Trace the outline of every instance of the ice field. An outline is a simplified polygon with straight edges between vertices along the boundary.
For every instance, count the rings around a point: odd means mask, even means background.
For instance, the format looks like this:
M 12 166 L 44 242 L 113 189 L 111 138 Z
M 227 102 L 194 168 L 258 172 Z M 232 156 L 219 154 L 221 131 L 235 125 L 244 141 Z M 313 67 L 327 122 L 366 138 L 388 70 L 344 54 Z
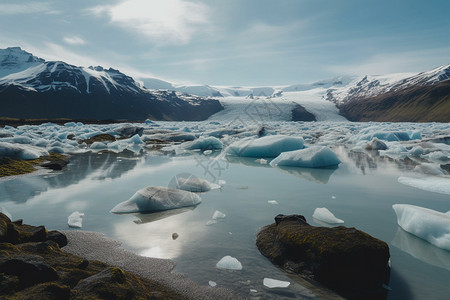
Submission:
M 123 246 L 141 255 L 172 259 L 176 264 L 175 272 L 183 273 L 203 285 L 226 287 L 246 297 L 260 297 L 264 299 L 314 298 L 314 292 L 283 273 L 259 253 L 254 242 L 259 227 L 272 223 L 276 214 L 303 214 L 310 224 L 317 226 L 334 226 L 341 225 L 358 228 L 388 243 L 391 255 L 390 299 L 419 299 L 427 297 L 445 300 L 449 293 L 450 261 L 449 241 L 450 179 L 449 171 L 450 157 L 450 125 L 438 123 L 379 123 L 262 121 L 255 118 L 233 118 L 231 113 L 226 120 L 209 120 L 201 122 L 147 122 L 130 124 L 85 125 L 80 123 L 30 125 L 0 128 L 0 155 L 16 158 L 31 159 L 50 153 L 63 153 L 70 156 L 69 168 L 61 172 L 41 170 L 33 174 L 0 179 L 0 207 L 14 218 L 21 218 L 27 223 L 63 230 L 81 226 L 81 230 L 102 232 L 122 242 Z M 107 132 L 118 139 L 113 142 L 97 142 L 90 145 L 79 141 Z M 385 144 L 384 150 L 367 150 L 380 147 L 380 142 Z

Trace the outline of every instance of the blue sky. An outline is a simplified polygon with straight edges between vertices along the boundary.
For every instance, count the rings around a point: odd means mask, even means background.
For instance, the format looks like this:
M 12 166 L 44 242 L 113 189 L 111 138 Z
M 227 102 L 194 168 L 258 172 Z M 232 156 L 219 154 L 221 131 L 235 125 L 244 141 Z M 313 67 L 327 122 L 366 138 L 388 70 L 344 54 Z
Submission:
M 99 65 L 116 68 L 135 77 L 155 77 L 178 83 L 198 83 L 214 85 L 274 85 L 310 82 L 341 75 L 358 75 L 424 71 L 450 62 L 450 1 L 444 0 L 415 1 L 411 0 L 370 1 L 362 0 L 218 0 L 205 1 L 185 0 L 137 0 L 17 1 L 1 0 L 0 5 L 0 48 L 18 46 L 40 57 L 50 60 L 61 60 L 80 66 Z

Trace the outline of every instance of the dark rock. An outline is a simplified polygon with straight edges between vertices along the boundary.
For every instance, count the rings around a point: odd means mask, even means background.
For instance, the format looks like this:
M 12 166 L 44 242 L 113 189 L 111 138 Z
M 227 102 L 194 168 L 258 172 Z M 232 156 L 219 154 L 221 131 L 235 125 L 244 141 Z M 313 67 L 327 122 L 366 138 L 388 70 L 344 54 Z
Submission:
M 62 170 L 68 165 L 69 161 L 68 159 L 57 159 L 59 160 L 55 160 L 43 163 L 41 166 L 49 169 L 58 171 Z
M 100 134 L 96 135 L 91 137 L 91 138 L 79 141 L 80 144 L 85 143 L 89 145 L 94 143 L 95 142 L 111 142 L 116 141 L 116 139 L 113 135 L 107 134 Z
M 376 138 L 373 138 L 371 142 L 366 145 L 365 149 L 368 150 L 386 150 L 388 148 L 386 144 L 385 143 L 381 141 Z
M 440 168 L 444 170 L 449 174 L 450 174 L 450 164 L 442 164 L 441 163 Z
M 19 226 L 23 224 L 23 219 L 19 219 L 12 222 L 12 223 L 16 225 L 20 225 Z
M 13 240 L 12 242 L 24 243 L 31 242 L 42 242 L 47 240 L 47 231 L 45 227 L 43 226 L 37 226 L 37 227 L 24 224 L 20 225 L 11 224 L 15 227 L 14 228 L 18 233 L 18 240 L 16 241 Z
M 59 246 L 61 248 L 67 245 L 68 241 L 67 242 L 67 237 L 62 233 L 58 231 L 49 231 L 48 234 L 48 239 L 57 243 Z
M 14 296 L 18 299 L 43 300 L 65 300 L 70 299 L 70 295 L 71 291 L 69 286 L 65 285 L 61 285 L 55 282 L 47 282 L 30 287 L 23 290 Z
M 129 138 L 137 134 L 140 136 L 142 136 L 144 129 L 143 127 L 142 127 L 126 125 L 115 130 L 116 133 L 121 136 L 125 138 Z
M 261 253 L 267 257 L 274 263 L 291 272 L 296 273 L 307 279 L 317 281 L 347 298 L 354 299 L 384 299 L 387 293 L 381 284 L 388 284 L 390 271 L 388 261 L 390 256 L 387 244 L 359 230 L 342 226 L 332 228 L 322 227 L 315 227 L 308 224 L 303 216 L 297 215 L 287 216 L 279 215 L 275 218 L 276 223 L 262 228 L 257 235 L 256 244 Z
M 298 104 L 296 104 L 296 105 L 292 110 L 292 115 L 291 120 L 294 121 L 316 121 L 316 119 L 315 115 L 309 112 L 302 106 Z
M 58 279 L 57 271 L 49 265 L 42 257 L 35 255 L 24 254 L 20 254 L 8 259 L 4 259 L 0 260 L 0 272 L 5 274 L 18 276 L 20 280 L 21 285 L 31 285 L 37 283 L 52 281 Z

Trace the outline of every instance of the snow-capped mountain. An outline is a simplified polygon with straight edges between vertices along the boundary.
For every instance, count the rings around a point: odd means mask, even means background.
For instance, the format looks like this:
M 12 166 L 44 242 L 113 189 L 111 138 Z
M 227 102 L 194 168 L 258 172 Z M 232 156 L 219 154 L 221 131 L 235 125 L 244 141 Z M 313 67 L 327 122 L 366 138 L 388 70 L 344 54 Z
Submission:
M 170 120 L 202 120 L 223 108 L 217 100 L 182 94 L 170 91 L 151 91 L 144 88 L 139 82 L 115 69 L 105 69 L 99 66 L 95 67 L 77 67 L 61 61 L 46 61 L 36 57 L 18 47 L 0 49 L 0 101 L 2 105 L 1 116 L 28 118 L 54 118 L 58 117 L 77 118 L 142 120 L 148 118 Z
M 334 102 L 339 105 L 351 100 L 372 97 L 387 93 L 396 92 L 409 88 L 436 84 L 443 81 L 450 79 L 450 64 L 435 68 L 429 71 L 418 73 L 403 73 L 384 75 L 358 77 L 353 80 L 347 85 L 340 88 L 330 88 L 327 92 L 327 99 Z

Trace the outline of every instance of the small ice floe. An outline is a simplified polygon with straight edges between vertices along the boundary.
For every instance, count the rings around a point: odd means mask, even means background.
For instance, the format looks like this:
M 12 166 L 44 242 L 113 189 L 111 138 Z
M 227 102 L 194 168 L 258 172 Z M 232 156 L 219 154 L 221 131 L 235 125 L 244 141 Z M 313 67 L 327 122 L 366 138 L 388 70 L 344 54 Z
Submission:
M 210 150 L 207 150 L 203 151 L 204 156 L 205 155 L 209 155 L 212 154 L 212 150 L 208 149 Z
M 199 150 L 203 152 L 207 150 L 220 150 L 224 147 L 223 146 L 222 142 L 218 139 L 214 137 L 201 137 L 196 140 L 183 143 L 182 147 L 187 150 Z
M 367 150 L 387 150 L 388 147 L 387 146 L 385 143 L 379 140 L 375 137 L 374 137 L 371 142 L 366 145 L 365 148 Z
M 173 180 L 171 181 L 170 186 L 177 189 L 193 192 L 206 192 L 212 189 L 218 189 L 222 186 L 212 183 L 204 179 L 198 178 L 190 174 L 186 174 L 182 174 L 175 176 Z
M 217 283 L 213 281 L 210 281 L 208 282 L 209 286 L 213 287 L 217 286 Z
M 450 195 L 450 176 L 429 176 L 423 175 L 425 176 L 408 177 L 410 176 L 401 176 L 397 179 L 399 183 L 413 187 L 427 191 Z
M 438 247 L 446 250 L 450 250 L 450 211 L 444 213 L 437 211 L 417 206 L 405 204 L 393 204 L 393 208 L 397 216 L 398 225 L 406 231 L 421 238 Z
M 200 196 L 194 193 L 182 190 L 169 188 L 158 186 L 150 186 L 137 191 L 129 200 L 120 203 L 111 210 L 112 213 L 125 213 L 148 212 L 154 212 L 184 207 L 195 206 L 201 202 Z
M 259 138 L 245 138 L 234 143 L 229 146 L 226 151 L 228 155 L 232 155 L 244 157 L 275 157 L 279 155 L 283 152 L 301 149 L 305 148 L 304 147 L 304 141 L 302 137 L 294 137 L 282 135 L 274 135 L 270 136 L 266 136 Z
M 308 148 L 294 151 L 284 152 L 271 161 L 270 165 L 273 166 L 279 165 L 277 166 L 301 167 L 310 168 L 318 168 L 333 167 L 338 165 L 342 162 L 338 158 L 335 153 L 325 146 L 313 146 Z
M 270 278 L 264 278 L 263 281 L 263 285 L 269 288 L 287 288 L 290 284 L 290 282 L 286 281 L 282 281 Z
M 213 215 L 212 218 L 213 220 L 224 219 L 226 216 L 227 215 L 223 213 L 217 210 L 216 210 Z
M 68 218 L 68 226 L 74 228 L 82 228 L 82 217 L 84 217 L 84 213 L 81 213 L 77 211 L 74 211 Z
M 340 224 L 344 223 L 344 221 L 335 217 L 333 213 L 330 212 L 327 208 L 323 207 L 324 208 L 316 208 L 313 214 L 313 218 L 314 218 L 320 221 L 330 224 Z
M 422 164 L 415 166 L 413 170 L 414 172 L 421 173 L 429 175 L 434 175 L 436 176 L 445 175 L 444 171 L 442 170 L 438 164 L 428 163 L 422 163 Z
M 333 195 L 332 194 L 331 199 L 336 199 L 336 196 Z
M 261 158 L 260 159 L 256 159 L 255 162 L 260 164 L 264 165 L 268 163 L 268 160 Z
M 208 226 L 214 225 L 214 224 L 218 223 L 217 220 L 208 220 L 205 225 Z
M 250 292 L 252 293 L 256 293 L 259 292 L 255 289 L 250 289 Z
M 268 203 L 274 205 L 278 205 L 279 203 L 275 200 L 268 200 Z
M 8 212 L 6 208 L 2 206 L 1 208 L 0 206 L 0 213 L 2 213 L 7 216 L 11 221 L 12 219 L 12 215 Z
M 225 256 L 216 264 L 216 268 L 222 269 L 235 270 L 242 270 L 243 268 L 243 267 L 240 261 L 233 257 L 229 256 Z

